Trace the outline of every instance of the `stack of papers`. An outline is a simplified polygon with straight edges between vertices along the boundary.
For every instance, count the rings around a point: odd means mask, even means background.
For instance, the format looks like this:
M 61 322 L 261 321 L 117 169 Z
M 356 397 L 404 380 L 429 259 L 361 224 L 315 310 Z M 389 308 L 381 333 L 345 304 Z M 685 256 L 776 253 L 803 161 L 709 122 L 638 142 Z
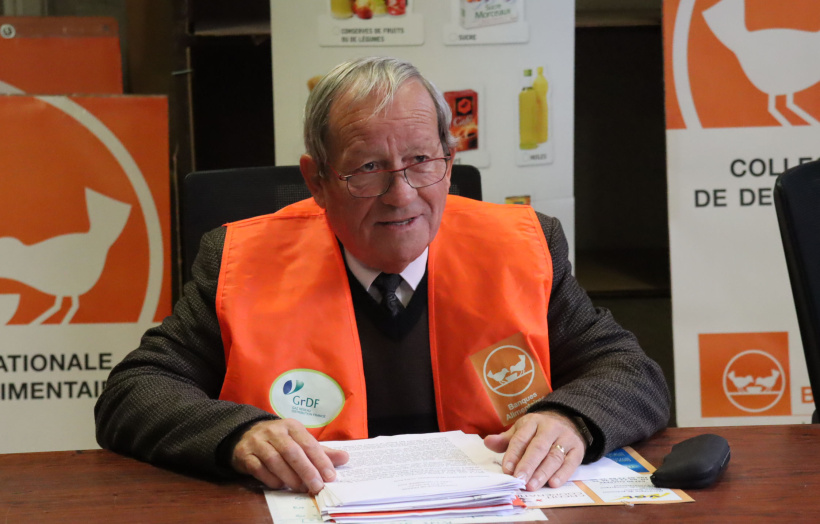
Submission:
M 323 520 L 341 523 L 416 519 L 436 519 L 466 516 L 500 516 L 524 512 L 524 506 L 515 494 L 524 487 L 524 481 L 502 473 L 500 462 L 501 455 L 488 450 L 479 436 L 456 431 L 421 435 L 405 435 L 364 440 L 324 442 L 325 446 L 346 451 L 351 455 L 348 464 L 337 468 L 337 480 L 328 483 L 315 498 Z

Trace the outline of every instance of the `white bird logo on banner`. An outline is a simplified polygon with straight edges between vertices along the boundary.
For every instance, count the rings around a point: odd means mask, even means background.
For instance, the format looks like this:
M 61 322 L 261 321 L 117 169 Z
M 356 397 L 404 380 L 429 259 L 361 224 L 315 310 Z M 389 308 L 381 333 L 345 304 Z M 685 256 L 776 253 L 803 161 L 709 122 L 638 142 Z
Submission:
M 71 298 L 71 306 L 60 323 L 68 324 L 79 307 L 79 296 L 93 288 L 101 276 L 109 250 L 123 231 L 131 210 L 131 205 L 111 198 L 86 187 L 85 192 L 86 204 L 90 227 L 87 232 L 63 234 L 29 245 L 23 244 L 19 239 L 12 237 L 0 237 L 0 277 L 18 281 L 47 294 L 55 296 L 55 304 L 30 323 L 41 324 L 60 310 L 64 298 Z
M 703 12 L 705 21 L 718 40 L 735 54 L 746 76 L 755 87 L 768 95 L 768 111 L 783 126 L 793 125 L 775 108 L 775 98 L 780 95 L 786 95 L 786 106 L 811 125 L 820 125 L 819 121 L 794 103 L 794 94 L 812 86 L 820 81 L 820 33 L 784 28 L 778 28 L 748 31 L 745 21 L 745 0 L 723 0 Z

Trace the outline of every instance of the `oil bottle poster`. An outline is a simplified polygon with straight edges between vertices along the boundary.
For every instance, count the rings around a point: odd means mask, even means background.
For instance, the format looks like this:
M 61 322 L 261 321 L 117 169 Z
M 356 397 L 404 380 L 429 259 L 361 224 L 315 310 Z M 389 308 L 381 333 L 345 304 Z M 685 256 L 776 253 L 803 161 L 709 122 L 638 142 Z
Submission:
M 787 168 L 820 157 L 820 70 L 817 66 L 820 23 L 820 4 L 812 1 L 773 2 L 761 0 L 665 0 L 664 5 L 664 42 L 667 124 L 667 145 L 674 351 L 678 425 L 699 426 L 808 422 L 814 409 L 772 197 L 776 176 Z
M 517 165 L 524 166 L 552 163 L 554 157 L 554 142 L 550 141 L 550 110 L 552 94 L 549 90 L 549 85 L 544 66 L 539 66 L 534 68 L 527 68 L 523 70 L 521 90 L 518 94 L 518 142 Z

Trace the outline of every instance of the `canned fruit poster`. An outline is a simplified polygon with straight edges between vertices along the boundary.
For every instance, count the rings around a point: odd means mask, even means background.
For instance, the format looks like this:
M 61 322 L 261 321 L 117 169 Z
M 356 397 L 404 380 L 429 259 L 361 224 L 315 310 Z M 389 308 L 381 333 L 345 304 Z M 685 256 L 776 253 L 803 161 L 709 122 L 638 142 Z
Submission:
M 318 16 L 318 35 L 319 45 L 333 47 L 388 46 L 421 45 L 424 41 L 424 26 L 422 16 L 413 12 L 412 2 L 405 0 L 313 0 L 325 4 L 326 11 Z

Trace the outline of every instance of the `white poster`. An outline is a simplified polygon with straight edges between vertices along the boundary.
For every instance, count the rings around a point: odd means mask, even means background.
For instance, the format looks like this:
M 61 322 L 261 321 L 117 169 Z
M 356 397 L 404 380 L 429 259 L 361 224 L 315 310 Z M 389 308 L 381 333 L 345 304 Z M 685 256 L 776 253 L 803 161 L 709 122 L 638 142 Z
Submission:
M 453 133 L 460 139 L 456 161 L 476 166 L 481 171 L 483 200 L 500 203 L 528 203 L 538 210 L 560 218 L 573 250 L 574 223 L 573 177 L 574 45 L 574 0 L 485 0 L 477 3 L 464 0 L 313 0 L 301 1 L 271 0 L 275 143 L 277 165 L 296 165 L 304 149 L 302 138 L 303 110 L 311 84 L 339 62 L 359 56 L 388 55 L 409 60 L 444 93 L 454 112 Z
M 742 0 L 665 0 L 664 27 L 670 239 L 677 421 L 680 426 L 703 426 L 808 422 L 814 408 L 773 201 L 773 186 L 779 172 L 820 157 L 820 69 L 815 45 L 820 21 L 820 4 L 803 2 L 746 2 Z

